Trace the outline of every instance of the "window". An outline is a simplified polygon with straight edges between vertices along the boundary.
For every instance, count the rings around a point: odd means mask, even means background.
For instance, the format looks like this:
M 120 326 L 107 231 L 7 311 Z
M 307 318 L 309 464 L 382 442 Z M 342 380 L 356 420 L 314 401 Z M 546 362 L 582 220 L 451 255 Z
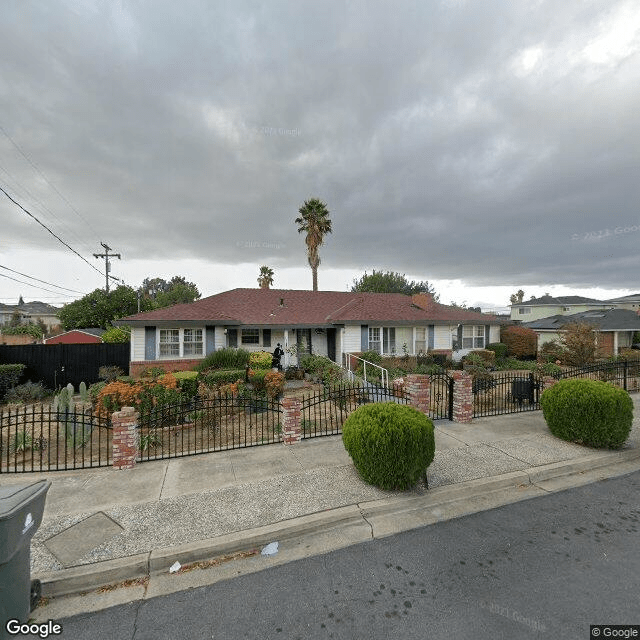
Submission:
M 395 328 L 383 328 L 383 353 L 388 354 L 395 354 L 395 347 L 396 349 L 395 340 Z
M 160 329 L 160 336 L 159 353 L 160 357 L 180 357 L 180 329 Z
M 462 348 L 484 348 L 485 331 L 484 326 L 463 326 Z
M 381 353 L 380 327 L 369 327 L 369 349 L 378 353 Z
M 416 330 L 415 353 L 421 353 L 419 352 L 427 353 L 427 331 L 426 327 L 417 327 Z
M 203 355 L 203 340 L 202 329 L 184 329 L 183 348 L 183 356 L 194 355 Z
M 519 308 L 518 309 L 518 313 L 521 315 L 530 314 L 531 312 L 531 307 L 521 307 Z
M 241 334 L 241 344 L 248 344 L 259 345 L 259 329 L 242 329 Z
M 199 328 L 195 329 L 189 328 L 184 329 L 160 329 L 159 336 L 159 345 L 158 354 L 160 358 L 174 358 L 194 356 L 200 356 L 204 354 L 203 333 L 203 329 Z

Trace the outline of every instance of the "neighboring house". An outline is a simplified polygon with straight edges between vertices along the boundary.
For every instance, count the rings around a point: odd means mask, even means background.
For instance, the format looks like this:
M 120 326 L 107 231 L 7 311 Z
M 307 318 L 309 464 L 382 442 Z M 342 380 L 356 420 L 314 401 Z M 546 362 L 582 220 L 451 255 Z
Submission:
M 511 320 L 526 323 L 551 316 L 560 315 L 569 315 L 592 310 L 596 310 L 609 309 L 616 306 L 608 302 L 580 296 L 562 296 L 554 297 L 547 295 L 541 297 L 517 303 L 511 305 Z
M 101 328 L 84 328 L 70 330 L 46 339 L 44 344 L 73 344 L 96 343 L 101 343 L 102 341 L 101 337 L 105 332 L 105 330 Z
M 37 324 L 40 320 L 45 325 L 48 331 L 60 326 L 60 321 L 57 315 L 59 309 L 45 303 L 37 301 L 26 303 L 21 301 L 16 305 L 10 305 L 0 304 L 0 325 L 9 325 L 17 314 L 20 324 L 27 324 L 30 322 Z
M 640 293 L 630 295 L 611 299 L 604 302 L 615 308 L 626 309 L 637 311 L 640 307 Z
M 595 310 L 569 315 L 557 315 L 522 324 L 534 330 L 538 336 L 538 350 L 547 342 L 560 339 L 564 331 L 564 325 L 571 323 L 589 323 L 599 332 L 598 339 L 598 345 L 603 356 L 617 355 L 620 349 L 631 347 L 634 332 L 640 331 L 640 317 L 639 312 L 626 309 L 610 309 L 606 310 Z
M 114 325 L 131 325 L 131 375 L 149 366 L 163 365 L 167 369 L 189 369 L 207 354 L 224 347 L 241 347 L 250 351 L 263 350 L 272 352 L 279 342 L 285 351 L 283 365 L 297 363 L 295 355 L 312 352 L 342 363 L 344 354 L 372 350 L 382 354 L 413 354 L 430 351 L 451 354 L 454 349 L 466 351 L 499 341 L 500 321 L 494 316 L 439 304 L 430 295 L 420 294 L 412 297 L 400 294 L 362 293 L 300 290 L 234 289 L 191 303 L 151 311 L 120 319 Z

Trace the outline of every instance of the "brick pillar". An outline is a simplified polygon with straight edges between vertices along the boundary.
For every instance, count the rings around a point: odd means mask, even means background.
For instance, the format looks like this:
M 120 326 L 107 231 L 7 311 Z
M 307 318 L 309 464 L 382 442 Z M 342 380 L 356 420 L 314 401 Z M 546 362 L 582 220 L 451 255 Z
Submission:
M 452 377 L 454 378 L 453 401 L 453 421 L 461 423 L 471 423 L 473 416 L 473 407 L 472 376 L 464 371 L 457 370 L 452 372 Z
M 282 439 L 284 444 L 293 444 L 301 441 L 301 408 L 302 404 L 300 400 L 296 398 L 287 397 L 283 397 L 281 401 L 283 417 Z
M 113 447 L 112 466 L 117 469 L 129 469 L 135 466 L 137 457 L 139 452 L 139 432 L 137 428 L 137 423 L 138 415 L 133 407 L 123 407 L 121 411 L 112 413 Z
M 430 379 L 428 375 L 411 374 L 406 377 L 405 386 L 411 406 L 429 416 L 430 406 Z

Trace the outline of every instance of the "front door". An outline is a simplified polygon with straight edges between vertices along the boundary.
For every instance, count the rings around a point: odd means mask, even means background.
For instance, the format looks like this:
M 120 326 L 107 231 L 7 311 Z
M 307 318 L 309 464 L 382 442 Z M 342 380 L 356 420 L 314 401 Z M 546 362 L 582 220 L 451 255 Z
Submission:
M 327 354 L 330 359 L 335 362 L 336 360 L 336 328 L 330 328 L 326 330 L 327 340 Z
M 311 335 L 311 329 L 296 329 L 297 343 L 298 361 L 298 365 L 300 361 L 299 358 L 305 354 L 311 354 L 312 350 Z

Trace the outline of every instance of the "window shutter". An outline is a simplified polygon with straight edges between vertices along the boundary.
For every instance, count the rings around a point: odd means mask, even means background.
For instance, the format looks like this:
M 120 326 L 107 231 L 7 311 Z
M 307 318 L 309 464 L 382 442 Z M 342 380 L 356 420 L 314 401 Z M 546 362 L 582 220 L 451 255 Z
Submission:
M 485 325 L 485 337 L 484 348 L 486 349 L 487 346 L 490 342 L 490 325 Z
M 156 326 L 145 326 L 145 360 L 151 361 L 156 359 Z
M 215 351 L 215 326 L 206 326 L 205 354 L 205 356 Z
M 271 329 L 263 329 L 262 334 L 263 332 L 263 347 L 271 347 Z
M 237 329 L 233 328 L 233 329 L 229 328 L 227 331 L 227 337 L 228 347 L 237 348 Z
M 363 352 L 368 350 L 369 339 L 368 332 L 368 325 L 361 325 L 361 351 Z
M 433 350 L 434 348 L 434 325 L 429 325 L 428 328 L 428 350 Z
M 458 349 L 461 349 L 463 344 L 463 326 L 459 324 L 457 331 L 457 339 Z

